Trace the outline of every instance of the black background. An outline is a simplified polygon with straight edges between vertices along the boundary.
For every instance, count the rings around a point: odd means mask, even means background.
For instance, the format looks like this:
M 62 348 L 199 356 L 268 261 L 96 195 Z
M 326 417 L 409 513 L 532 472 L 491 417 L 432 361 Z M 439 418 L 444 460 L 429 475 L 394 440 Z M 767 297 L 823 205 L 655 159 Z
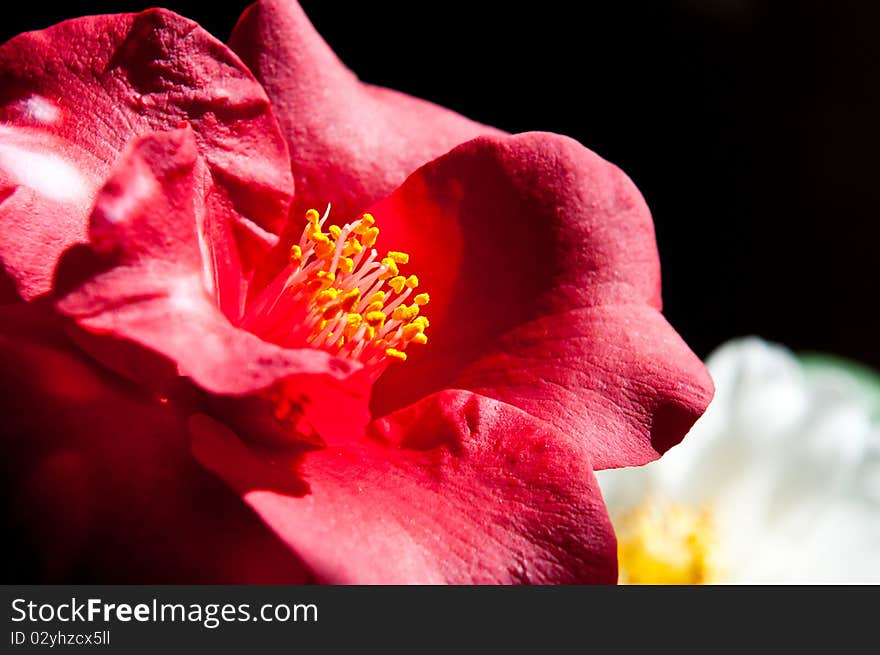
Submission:
M 833 351 L 879 367 L 877 290 L 880 231 L 875 190 L 880 132 L 880 37 L 880 5 L 869 2 L 756 2 L 752 0 L 680 0 L 604 3 L 539 2 L 534 4 L 471 2 L 416 3 L 311 1 L 302 2 L 316 26 L 344 61 L 365 80 L 424 97 L 509 131 L 546 130 L 568 134 L 623 168 L 641 188 L 654 215 L 662 262 L 666 315 L 701 357 L 727 338 L 752 333 L 801 349 Z M 69 2 L 57 10 L 40 3 L 18 3 L 4 9 L 0 40 L 77 15 L 138 10 L 151 6 L 148 2 L 118 0 L 114 2 Z M 224 41 L 246 3 L 167 2 L 163 5 L 194 19 Z

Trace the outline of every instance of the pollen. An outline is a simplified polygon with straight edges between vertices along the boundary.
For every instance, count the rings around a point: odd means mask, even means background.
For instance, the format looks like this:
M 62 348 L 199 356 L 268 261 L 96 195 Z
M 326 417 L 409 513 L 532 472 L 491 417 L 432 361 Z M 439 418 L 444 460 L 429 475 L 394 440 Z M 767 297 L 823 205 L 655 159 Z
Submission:
M 402 306 L 397 307 L 392 314 L 392 318 L 403 323 L 411 322 L 419 313 L 419 306 L 414 304 L 414 305 L 408 307 Z
M 349 337 L 353 334 L 359 329 L 363 322 L 363 316 L 360 314 L 349 313 L 346 318 L 346 328 L 349 333 Z
M 364 318 L 368 324 L 376 328 L 382 327 L 386 321 L 387 317 L 383 312 L 379 311 L 371 311 L 366 314 Z
M 402 276 L 396 276 L 388 280 L 388 286 L 392 288 L 397 294 L 401 293 L 406 283 L 406 279 Z
M 655 498 L 649 498 L 620 519 L 615 525 L 618 536 L 618 554 L 620 573 L 620 582 L 632 584 L 705 584 L 717 582 L 720 576 L 716 559 L 717 543 L 716 530 L 712 512 L 707 508 L 697 509 Z
M 315 303 L 318 305 L 325 305 L 330 302 L 334 301 L 338 296 L 339 290 L 335 288 L 329 288 L 325 290 L 318 293 L 315 297 Z
M 368 213 L 364 213 L 362 216 L 358 226 L 354 228 L 353 232 L 358 235 L 365 235 L 367 231 L 375 225 L 375 220 L 373 216 Z
M 400 361 L 406 361 L 408 355 L 404 352 L 393 348 L 389 348 L 384 352 L 390 358 L 396 359 Z
M 292 245 L 290 252 L 290 260 L 291 264 L 295 265 L 299 265 L 302 260 L 302 248 L 298 245 Z
M 362 239 L 362 243 L 365 248 L 372 248 L 375 244 L 377 240 L 379 233 L 379 229 L 374 227 L 365 231 L 361 238 Z
M 409 341 L 418 334 L 423 332 L 422 324 L 413 323 L 409 323 L 402 328 L 402 335 L 405 340 Z
M 305 225 L 298 243 L 291 246 L 287 276 L 280 284 L 297 307 L 286 311 L 295 324 L 290 326 L 286 341 L 295 342 L 299 334 L 309 346 L 326 351 L 340 357 L 360 361 L 369 369 L 382 370 L 386 362 L 407 360 L 406 348 L 411 344 L 426 345 L 425 331 L 429 324 L 427 318 L 420 316 L 420 308 L 428 303 L 428 293 L 419 293 L 410 297 L 419 285 L 419 278 L 413 274 L 402 273 L 400 268 L 410 264 L 410 254 L 390 249 L 383 258 L 375 248 L 380 233 L 376 219 L 370 214 L 364 214 L 350 223 L 326 226 L 330 210 L 329 205 L 322 217 L 314 208 L 305 213 Z M 275 301 L 265 303 L 269 310 L 279 304 Z
M 398 264 L 409 264 L 409 254 L 404 252 L 394 251 L 389 251 L 386 256 L 393 261 Z
M 354 267 L 353 259 L 346 257 L 341 257 L 339 261 L 339 267 L 342 272 L 347 274 L 352 272 Z
M 360 288 L 354 288 L 343 294 L 341 306 L 344 311 L 349 312 L 353 309 L 360 299 Z
M 342 254 L 347 257 L 359 254 L 363 251 L 364 247 L 359 240 L 355 239 L 350 239 L 345 242 L 345 246 Z
M 386 269 L 385 273 L 382 274 L 382 277 L 386 278 L 392 278 L 399 275 L 399 271 L 398 266 L 396 261 L 390 257 L 385 257 L 387 258 L 382 259 L 381 263 Z

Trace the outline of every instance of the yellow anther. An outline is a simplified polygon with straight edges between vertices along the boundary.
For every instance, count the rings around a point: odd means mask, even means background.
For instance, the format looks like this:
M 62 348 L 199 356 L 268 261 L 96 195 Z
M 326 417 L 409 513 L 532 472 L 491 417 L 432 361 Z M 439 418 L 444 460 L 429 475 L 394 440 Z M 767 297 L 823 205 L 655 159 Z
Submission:
M 419 278 L 415 275 L 410 275 L 406 280 L 406 284 L 407 288 L 414 289 L 419 286 Z
M 350 336 L 359 329 L 363 322 L 363 317 L 361 314 L 353 313 L 349 313 L 346 318 L 346 333 Z
M 376 330 L 373 326 L 367 325 L 363 338 L 367 342 L 372 341 L 375 336 Z
M 312 208 L 305 213 L 305 217 L 308 222 L 312 224 L 317 224 L 320 219 L 320 215 L 317 210 Z
M 423 329 L 420 323 L 409 323 L 404 325 L 402 329 L 402 337 L 406 342 L 412 339 L 418 334 L 423 333 Z
M 340 348 L 344 346 L 345 342 L 345 335 L 341 335 L 336 345 Z
M 378 302 L 384 303 L 386 297 L 386 293 L 380 290 L 371 295 L 368 300 L 370 304 Z
M 383 312 L 379 311 L 372 311 L 367 313 L 366 313 L 364 318 L 369 325 L 375 328 L 381 328 L 384 324 L 387 318 L 387 317 Z
M 397 307 L 392 314 L 392 318 L 400 321 L 404 323 L 412 322 L 418 316 L 419 308 L 417 305 L 412 305 L 408 307 L 404 306 Z
M 322 270 L 317 272 L 316 279 L 321 285 L 322 290 L 329 288 L 334 283 L 335 279 L 335 274 L 331 272 Z
M 360 223 L 357 228 L 355 228 L 354 232 L 359 235 L 363 235 L 374 226 L 375 220 L 373 216 L 369 213 L 365 213 L 362 217 Z
M 371 303 L 365 308 L 364 312 L 366 313 L 378 311 L 382 310 L 384 306 L 384 302 L 380 301 L 375 302 Z
M 418 332 L 420 333 L 415 334 L 410 341 L 410 343 L 415 343 L 421 345 L 426 345 L 428 338 L 423 332 Z
M 298 244 L 294 244 L 296 245 L 291 246 L 290 253 L 290 262 L 295 266 L 299 266 L 302 260 L 302 249 Z
M 317 224 L 310 224 L 306 229 L 306 236 L 311 240 L 317 243 L 327 243 L 330 241 L 329 236 L 322 232 Z
M 401 293 L 404 287 L 407 279 L 402 276 L 396 276 L 388 280 L 388 284 L 397 294 Z
M 315 246 L 315 253 L 319 259 L 323 259 L 325 260 L 330 259 L 335 252 L 335 243 L 329 240 L 317 242 Z
M 379 278 L 384 280 L 399 275 L 399 270 L 395 261 L 389 258 L 385 258 L 381 260 L 381 264 L 386 267 L 386 271 Z
M 360 300 L 360 288 L 355 288 L 345 293 L 342 298 L 340 305 L 346 312 L 350 312 Z
M 335 288 L 328 288 L 316 294 L 315 299 L 315 303 L 318 305 L 324 305 L 337 299 L 339 291 Z
M 428 293 L 421 293 L 416 295 L 414 299 L 415 304 L 419 306 L 423 306 L 429 303 L 430 297 Z
M 375 227 L 371 227 L 364 232 L 362 238 L 362 242 L 365 248 L 371 248 L 375 243 L 378 237 L 379 233 L 379 229 Z
M 341 234 L 341 229 L 339 226 L 334 224 L 329 226 L 328 230 L 330 234 L 333 238 L 338 240 Z
M 395 359 L 402 362 L 407 360 L 407 355 L 405 352 L 392 348 L 387 348 L 385 351 L 386 356 L 390 358 Z
M 316 332 L 319 332 L 324 330 L 329 322 L 329 321 L 325 319 L 321 319 L 323 320 L 319 321 L 316 327 Z
M 408 263 L 410 257 L 408 253 L 397 251 L 389 251 L 387 254 L 387 258 L 392 259 L 395 263 L 403 265 Z
M 430 326 L 430 322 L 426 316 L 422 315 L 417 317 L 413 321 L 413 323 L 419 323 L 423 326 L 423 330 Z
M 346 274 L 353 272 L 354 264 L 353 259 L 346 257 L 341 257 L 338 263 L 338 266 L 341 271 Z
M 355 239 L 348 239 L 345 244 L 343 251 L 343 255 L 347 257 L 361 253 L 363 251 L 363 247 L 359 241 Z

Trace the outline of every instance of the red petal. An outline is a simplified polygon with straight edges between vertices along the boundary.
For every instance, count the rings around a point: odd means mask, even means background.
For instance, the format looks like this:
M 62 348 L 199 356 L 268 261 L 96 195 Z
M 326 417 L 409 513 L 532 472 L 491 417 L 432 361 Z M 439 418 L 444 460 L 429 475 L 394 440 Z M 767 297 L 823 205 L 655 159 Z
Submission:
M 225 479 L 310 568 L 319 581 L 334 583 L 615 583 L 617 574 L 615 539 L 583 444 L 550 431 L 517 409 L 464 391 L 444 391 L 376 424 L 370 439 L 353 440 L 285 459 L 244 445 L 232 432 L 203 415 L 192 418 L 190 425 L 196 457 L 209 469 Z
M 587 437 L 596 470 L 648 463 L 679 442 L 706 408 L 712 396 L 712 381 L 701 362 L 695 357 L 658 311 L 643 304 L 603 305 L 543 317 L 511 330 L 460 374 L 456 384 L 508 402 L 553 424 L 556 428 Z
M 232 324 L 216 304 L 215 284 L 223 285 L 223 276 L 211 272 L 218 259 L 214 246 L 230 240 L 228 223 L 224 223 L 223 207 L 215 205 L 214 180 L 199 156 L 191 129 L 147 135 L 132 144 L 97 199 L 89 230 L 93 251 L 70 251 L 59 267 L 58 289 L 64 291 L 56 306 L 87 330 L 108 337 L 110 341 L 92 340 L 92 347 L 112 347 L 114 339 L 127 340 L 161 353 L 176 363 L 181 374 L 192 377 L 202 388 L 215 393 L 241 395 L 257 392 L 292 374 L 327 374 L 332 378 L 342 378 L 353 369 L 346 363 L 314 349 L 290 350 L 265 342 Z
M 340 221 L 353 218 L 368 205 L 388 194 L 419 166 L 478 134 L 500 134 L 497 130 L 478 124 L 442 107 L 390 90 L 361 83 L 336 56 L 315 30 L 295 0 L 260 0 L 245 11 L 228 42 L 258 78 L 268 93 L 290 147 L 293 173 L 297 191 L 293 216 L 299 223 L 304 211 L 311 207 L 322 208 L 330 201 Z
M 567 137 L 534 133 L 511 137 L 481 138 L 463 145 L 414 173 L 398 191 L 370 209 L 382 226 L 385 242 L 412 253 L 412 266 L 431 295 L 429 343 L 424 349 L 413 348 L 406 366 L 391 367 L 378 382 L 373 403 L 377 416 L 444 387 L 466 387 L 515 405 L 570 434 L 589 438 L 596 468 L 644 463 L 680 440 L 711 399 L 712 383 L 704 367 L 661 316 L 659 264 L 650 214 L 638 190 L 621 171 Z
M 69 245 L 86 240 L 86 220 L 106 166 L 93 155 L 62 138 L 38 129 L 0 125 L 0 241 L 0 261 L 17 288 L 17 293 L 29 298 L 46 291 L 51 285 L 52 276 L 59 254 Z
M 14 575 L 20 582 L 201 583 L 296 583 L 308 579 L 304 569 L 239 499 L 195 462 L 190 453 L 184 414 L 171 402 L 165 404 L 133 388 L 129 383 L 89 364 L 65 339 L 49 313 L 34 304 L 0 307 L 0 394 L 4 426 L 0 433 L 0 448 L 10 512 L 5 518 L 6 545 L 23 553 L 30 570 L 16 569 Z
M 0 257 L 26 299 L 47 291 L 55 262 L 65 248 L 84 240 L 90 202 L 121 150 L 132 137 L 149 131 L 176 128 L 185 120 L 190 123 L 222 197 L 244 230 L 273 241 L 263 230 L 275 230 L 285 218 L 293 189 L 286 146 L 263 90 L 236 56 L 193 22 L 159 8 L 141 13 L 88 17 L 67 21 L 42 31 L 22 34 L 0 47 L 0 199 Z M 4 189 L 19 187 L 6 201 Z

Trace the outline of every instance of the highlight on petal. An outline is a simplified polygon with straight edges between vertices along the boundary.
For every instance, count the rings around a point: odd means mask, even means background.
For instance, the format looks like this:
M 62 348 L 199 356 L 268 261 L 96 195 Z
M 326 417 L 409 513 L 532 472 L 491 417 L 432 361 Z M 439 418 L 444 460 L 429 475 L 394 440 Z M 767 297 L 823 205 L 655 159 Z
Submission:
M 231 241 L 231 217 L 213 201 L 217 198 L 213 177 L 200 156 L 194 134 L 190 128 L 146 135 L 132 144 L 97 197 L 90 227 L 91 246 L 69 251 L 60 264 L 56 284 L 58 309 L 87 331 L 109 337 L 85 342 L 101 360 L 101 348 L 112 348 L 114 338 L 136 343 L 169 358 L 183 375 L 193 378 L 203 389 L 213 393 L 239 395 L 258 392 L 293 374 L 325 374 L 334 379 L 345 378 L 357 367 L 314 349 L 289 350 L 267 342 L 235 326 L 221 310 L 225 285 L 239 282 L 215 270 L 224 263 L 214 250 Z
M 389 370 L 378 382 L 372 402 L 377 416 L 445 387 L 462 387 L 510 403 L 563 431 L 591 440 L 595 468 L 643 464 L 679 441 L 706 407 L 712 395 L 712 383 L 703 366 L 661 315 L 659 263 L 650 213 L 634 184 L 618 169 L 569 138 L 542 132 L 508 137 L 480 137 L 419 169 L 393 194 L 370 208 L 370 213 L 387 219 L 383 237 L 405 249 L 420 263 L 420 277 L 431 287 L 432 327 L 431 347 L 415 355 L 407 366 Z
M 8 570 L 15 582 L 88 583 L 302 583 L 310 579 L 299 561 L 291 555 L 239 499 L 197 464 L 190 455 L 186 424 L 187 410 L 130 384 L 89 361 L 65 337 L 58 318 L 49 308 L 36 303 L 0 306 L 0 404 L 4 416 L 0 439 L 0 460 L 4 466 L 3 517 Z M 15 560 L 14 552 L 22 553 L 22 561 Z
M 335 583 L 615 583 L 617 575 L 615 539 L 582 442 L 558 433 L 511 406 L 463 391 L 446 390 L 373 424 L 369 437 L 354 434 L 345 442 L 287 455 L 243 443 L 231 430 L 203 415 L 190 419 L 193 452 L 206 468 L 226 480 L 310 569 L 318 582 Z
M 245 10 L 228 43 L 254 73 L 268 93 L 291 151 L 291 164 L 297 191 L 293 216 L 300 216 L 310 208 L 332 203 L 336 214 L 347 220 L 392 191 L 416 168 L 463 142 L 482 134 L 501 134 L 498 130 L 476 123 L 440 106 L 391 90 L 362 83 L 336 56 L 316 31 L 296 0 L 260 0 Z
M 86 240 L 86 220 L 99 185 L 103 163 L 90 153 L 53 134 L 27 127 L 18 128 L 0 124 L 0 263 L 15 284 L 17 295 L 31 297 L 49 288 L 58 256 L 69 244 Z
M 0 143 L 0 167 L 9 177 L 10 186 L 22 186 L 27 187 L 50 200 L 78 205 L 88 204 L 90 197 L 88 181 L 78 166 L 66 160 L 55 144 L 48 143 L 38 144 L 29 139 L 20 139 L 20 134 L 8 127 L 0 125 L 0 137 L 4 137 L 4 141 Z
M 22 34 L 0 46 L 0 233 L 0 260 L 25 300 L 48 291 L 55 262 L 65 249 L 84 240 L 91 202 L 119 154 L 133 137 L 155 130 L 174 129 L 184 122 L 191 124 L 199 147 L 215 179 L 219 202 L 228 204 L 241 238 L 269 247 L 286 216 L 293 189 L 287 148 L 264 91 L 237 57 L 195 23 L 166 10 L 156 9 L 139 13 L 87 17 L 70 20 L 41 31 Z

